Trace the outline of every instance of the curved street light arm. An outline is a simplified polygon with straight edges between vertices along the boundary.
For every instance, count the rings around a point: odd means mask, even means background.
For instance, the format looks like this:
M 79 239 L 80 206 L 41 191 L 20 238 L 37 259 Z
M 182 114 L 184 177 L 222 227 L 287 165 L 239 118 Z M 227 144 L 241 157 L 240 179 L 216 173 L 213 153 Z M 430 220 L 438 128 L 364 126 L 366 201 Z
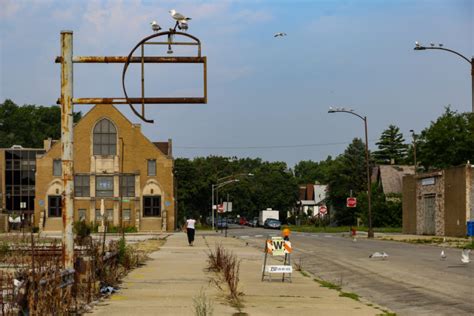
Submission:
M 449 49 L 441 47 L 429 47 L 421 46 L 419 47 L 415 47 L 414 50 L 421 50 L 432 49 L 443 50 L 449 52 L 450 52 L 457 55 L 465 60 L 470 64 L 472 65 L 472 61 L 468 59 L 468 58 L 456 51 Z
M 220 178 L 217 179 L 217 183 L 218 185 L 221 181 L 226 179 L 246 176 L 253 176 L 253 174 L 251 173 L 239 173 L 241 174 L 232 175 Z
M 240 182 L 239 181 L 238 179 L 233 179 L 220 183 L 216 184 L 215 188 L 219 189 L 220 188 L 228 184 L 236 182 Z
M 339 112 L 348 113 L 354 115 L 358 117 L 364 121 L 366 120 L 366 117 L 364 116 L 362 116 L 358 114 L 353 111 L 345 110 L 329 110 L 328 113 L 335 113 Z

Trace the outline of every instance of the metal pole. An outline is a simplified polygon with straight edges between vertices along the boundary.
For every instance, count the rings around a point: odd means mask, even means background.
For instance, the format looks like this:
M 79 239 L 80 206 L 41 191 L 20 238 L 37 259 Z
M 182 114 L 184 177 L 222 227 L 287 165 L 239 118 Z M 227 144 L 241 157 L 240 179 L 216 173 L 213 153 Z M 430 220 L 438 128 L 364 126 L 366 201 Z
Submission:
M 374 237 L 374 233 L 372 228 L 372 224 L 371 203 L 371 183 L 369 163 L 368 138 L 367 117 L 365 116 L 363 120 L 364 120 L 365 130 L 365 146 L 366 164 L 367 180 L 368 202 L 368 225 L 369 223 L 368 232 L 368 238 L 372 238 Z
M 474 57 L 472 57 L 471 60 L 471 88 L 472 106 L 472 113 L 474 113 Z
M 212 230 L 214 230 L 214 224 L 215 226 L 214 220 L 215 222 L 214 217 L 214 184 L 212 184 L 212 195 L 211 210 L 212 226 Z
M 124 142 L 122 137 L 120 137 L 121 145 L 121 167 L 119 181 L 120 199 L 119 205 L 120 207 L 119 212 L 120 224 L 122 237 L 124 240 L 125 237 L 123 223 L 123 190 L 124 174 L 123 170 L 124 158 Z
M 218 191 L 219 187 L 217 185 L 215 192 L 216 198 L 216 202 L 217 214 L 216 212 L 217 223 L 218 225 L 219 216 L 219 206 Z M 218 226 L 217 224 L 216 227 L 216 232 L 218 232 Z
M 414 169 L 416 175 L 417 172 L 417 165 L 416 148 L 416 138 L 414 134 L 413 135 L 413 143 L 414 159 L 414 164 L 415 168 Z
M 61 54 L 62 58 L 61 67 L 61 140 L 62 178 L 64 191 L 62 197 L 62 209 L 63 231 L 62 241 L 63 245 L 63 264 L 65 269 L 74 269 L 74 246 L 72 226 L 74 206 L 73 193 L 74 189 L 73 174 L 73 76 L 73 31 L 61 31 Z

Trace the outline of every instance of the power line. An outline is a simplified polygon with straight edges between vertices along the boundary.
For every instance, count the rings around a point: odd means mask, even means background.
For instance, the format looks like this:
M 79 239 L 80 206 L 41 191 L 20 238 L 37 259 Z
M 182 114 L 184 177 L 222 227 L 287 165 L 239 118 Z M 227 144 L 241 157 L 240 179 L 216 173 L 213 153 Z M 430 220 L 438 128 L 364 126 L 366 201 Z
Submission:
M 256 146 L 174 146 L 174 148 L 185 149 L 265 149 L 288 148 L 292 148 L 315 147 L 327 146 L 340 145 L 345 145 L 353 142 L 334 142 L 332 143 L 323 143 L 305 144 L 283 145 L 278 145 Z M 369 142 L 373 142 L 378 140 L 369 140 Z

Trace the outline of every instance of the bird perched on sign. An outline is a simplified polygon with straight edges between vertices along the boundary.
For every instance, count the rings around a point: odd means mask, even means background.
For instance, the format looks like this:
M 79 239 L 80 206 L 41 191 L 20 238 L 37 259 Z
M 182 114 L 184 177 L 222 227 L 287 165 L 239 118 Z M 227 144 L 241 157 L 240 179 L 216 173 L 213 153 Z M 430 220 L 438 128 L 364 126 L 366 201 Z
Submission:
M 388 258 L 388 254 L 384 252 L 376 252 L 374 253 L 370 255 L 369 254 L 369 258 L 380 258 L 384 260 L 387 258 Z
M 274 37 L 282 37 L 287 36 L 287 34 L 283 32 L 279 32 L 277 33 L 276 34 L 275 32 Z
M 156 21 L 153 21 L 149 24 L 151 24 L 151 29 L 152 27 L 153 32 L 157 32 L 161 30 L 161 28 Z
M 190 20 L 192 19 L 190 18 L 185 16 L 180 13 L 179 13 L 175 11 L 177 10 L 173 9 L 168 12 L 171 14 L 172 18 L 179 22 L 183 22 L 185 23 Z

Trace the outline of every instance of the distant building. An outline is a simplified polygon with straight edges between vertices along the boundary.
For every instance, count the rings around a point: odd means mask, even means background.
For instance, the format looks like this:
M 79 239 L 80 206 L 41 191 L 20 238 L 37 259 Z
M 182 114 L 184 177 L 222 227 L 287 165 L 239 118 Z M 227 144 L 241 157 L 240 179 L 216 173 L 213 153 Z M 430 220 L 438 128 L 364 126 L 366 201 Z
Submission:
M 438 171 L 406 176 L 403 179 L 403 233 L 423 235 L 452 236 L 466 236 L 467 232 L 467 221 L 474 221 L 474 179 L 473 170 L 474 166 L 468 163 L 462 166 L 454 167 Z
M 414 175 L 414 166 L 406 165 L 378 165 L 372 169 L 372 183 L 377 183 L 382 189 L 385 195 L 392 194 L 402 194 L 403 177 L 407 175 Z
M 317 216 L 319 213 L 319 209 L 321 205 L 325 205 L 325 201 L 327 196 L 327 185 L 315 184 L 307 184 L 299 186 L 299 199 L 298 203 L 301 214 L 305 214 L 308 216 Z
M 18 216 L 22 219 L 22 223 L 30 223 L 34 210 L 36 175 L 36 155 L 45 153 L 45 149 L 25 148 L 19 145 L 15 145 L 10 148 L 0 148 L 0 214 L 4 213 L 0 225 L 0 231 L 7 229 L 5 220 L 9 217 Z
M 151 142 L 142 134 L 140 125 L 132 123 L 112 105 L 99 105 L 90 110 L 74 127 L 74 221 L 84 220 L 93 223 L 98 223 L 101 219 L 101 204 L 110 225 L 120 226 L 122 221 L 124 226 L 134 226 L 140 231 L 174 231 L 176 219 L 171 141 L 156 143 Z M 62 209 L 61 202 L 63 187 L 61 176 L 61 143 L 46 142 L 46 152 L 36 159 L 36 180 L 35 210 L 34 223 L 43 231 L 62 231 Z

